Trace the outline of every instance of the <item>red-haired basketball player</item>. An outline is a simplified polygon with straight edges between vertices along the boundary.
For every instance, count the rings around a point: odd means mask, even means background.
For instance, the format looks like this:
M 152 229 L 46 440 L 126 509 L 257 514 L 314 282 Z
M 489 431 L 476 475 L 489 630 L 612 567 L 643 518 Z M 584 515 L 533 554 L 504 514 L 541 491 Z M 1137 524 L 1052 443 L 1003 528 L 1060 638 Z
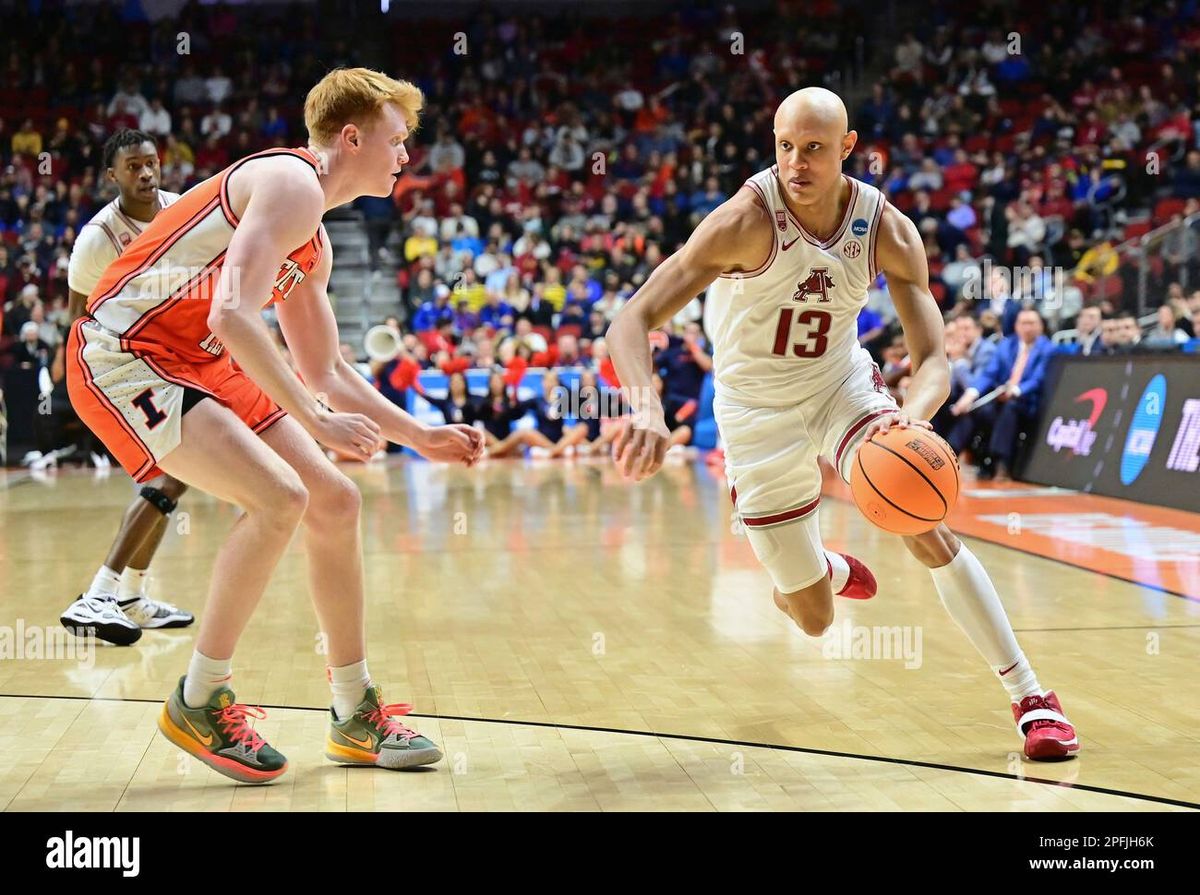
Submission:
M 810 87 L 788 96 L 776 111 L 774 125 L 776 165 L 748 179 L 742 189 L 705 219 L 680 251 L 663 263 L 615 319 L 606 336 L 618 373 L 639 416 L 616 443 L 617 462 L 626 474 L 642 479 L 660 468 L 670 437 L 652 387 L 647 336 L 707 286 L 706 329 L 714 344 L 716 416 L 723 438 L 732 496 L 756 555 L 774 580 L 776 605 L 810 636 L 820 636 L 833 621 L 833 594 L 860 578 L 861 597 L 874 593 L 874 580 L 858 563 L 822 549 L 817 513 L 821 484 L 817 456 L 827 457 L 846 481 L 857 449 L 868 437 L 893 425 L 931 427 L 927 421 L 948 397 L 949 381 L 941 315 L 929 291 L 926 259 L 917 228 L 874 188 L 842 175 L 841 165 L 857 143 L 841 100 L 828 90 Z M 1008 692 L 1029 759 L 1063 758 L 1077 753 L 1079 742 L 1054 693 L 1043 691 L 1018 644 L 996 590 L 977 557 L 942 524 L 932 532 L 902 539 L 914 556 L 928 567 L 945 608 L 986 660 Z M 855 323 L 871 282 L 879 271 L 885 273 L 915 367 L 903 410 L 893 402 L 870 355 L 857 343 Z
M 330 72 L 309 93 L 305 102 L 308 148 L 268 150 L 243 159 L 196 187 L 162 212 L 100 279 L 69 339 L 69 390 L 79 414 L 138 482 L 163 472 L 240 507 L 243 512 L 218 554 L 191 664 L 160 713 L 159 728 L 172 741 L 226 776 L 242 781 L 267 782 L 286 771 L 286 759 L 249 726 L 259 711 L 237 703 L 229 686 L 234 649 L 295 529 L 303 523 L 313 604 L 328 645 L 333 704 L 325 752 L 334 761 L 396 768 L 435 762 L 442 756 L 435 745 L 395 719 L 410 707 L 384 704 L 366 669 L 358 489 L 325 456 L 317 443 L 365 460 L 382 439 L 409 445 L 430 459 L 472 463 L 482 454 L 482 438 L 468 426 L 425 427 L 383 397 L 341 359 L 336 325 L 326 294 L 332 256 L 320 221 L 325 211 L 362 195 L 389 196 L 407 155 L 403 142 L 417 120 L 423 97 L 415 86 L 367 69 Z M 271 301 L 304 383 L 289 370 L 259 313 Z

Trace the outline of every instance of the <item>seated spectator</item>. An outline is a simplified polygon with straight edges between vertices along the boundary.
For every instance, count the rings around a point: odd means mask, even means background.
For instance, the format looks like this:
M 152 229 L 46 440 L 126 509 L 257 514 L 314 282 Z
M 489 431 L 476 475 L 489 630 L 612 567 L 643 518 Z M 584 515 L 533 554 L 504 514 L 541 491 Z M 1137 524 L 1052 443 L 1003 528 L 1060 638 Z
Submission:
M 1179 325 L 1179 320 L 1173 307 L 1169 303 L 1165 303 L 1157 309 L 1157 318 L 1156 325 L 1146 333 L 1140 343 L 1146 347 L 1151 348 L 1167 348 L 1176 347 L 1189 340 L 1189 336 Z
M 427 392 L 422 395 L 430 404 L 440 410 L 447 424 L 457 424 L 474 425 L 478 417 L 478 402 L 469 394 L 465 375 L 461 372 L 454 372 L 449 376 L 447 396 L 443 397 L 434 397 Z
M 406 261 L 411 263 L 421 257 L 437 255 L 439 247 L 437 239 L 432 235 L 434 231 L 425 223 L 418 224 L 414 221 L 412 234 L 404 242 L 404 256 Z
M 1141 344 L 1143 336 L 1141 328 L 1136 315 L 1133 311 L 1120 311 L 1116 316 L 1122 340 L 1121 344 L 1128 350 L 1132 350 Z
M 697 409 L 704 378 L 712 369 L 713 363 L 710 348 L 698 322 L 690 322 L 684 326 L 682 336 L 670 335 L 666 346 L 656 352 L 653 359 L 654 366 L 664 383 L 664 405 L 670 405 L 681 422 L 690 419 Z
M 986 457 L 980 468 L 980 477 L 1009 481 L 1018 432 L 1030 429 L 1036 420 L 1046 366 L 1054 351 L 1051 341 L 1045 336 L 1043 319 L 1035 310 L 1025 309 L 1018 314 L 1015 333 L 1000 344 L 987 367 L 973 379 L 969 387 L 951 408 L 951 414 L 960 418 L 952 429 L 948 441 L 952 448 L 961 454 L 969 445 L 980 426 L 991 426 L 991 433 Z M 975 400 L 998 388 L 1002 389 L 992 401 L 974 410 L 969 409 Z
M 453 318 L 453 327 L 455 332 L 462 334 L 471 332 L 478 326 L 480 319 L 478 315 L 471 310 L 469 299 L 456 295 L 457 301 L 456 308 Z
M 479 312 L 479 322 L 495 331 L 506 330 L 511 330 L 515 317 L 515 313 L 512 307 L 503 300 L 500 294 L 489 290 L 486 302 Z
M 1102 349 L 1101 334 L 1102 312 L 1098 306 L 1093 305 L 1081 309 L 1075 321 L 1076 335 L 1074 341 L 1079 347 L 1079 354 L 1088 356 Z
M 970 314 L 963 314 L 951 320 L 946 326 L 947 352 L 950 363 L 951 387 L 948 399 L 931 421 L 935 432 L 947 439 L 956 420 L 950 409 L 988 366 L 997 348 L 997 343 L 986 338 L 979 320 Z
M 544 286 L 541 282 L 534 285 L 532 294 L 526 306 L 515 313 L 518 320 L 527 320 L 533 327 L 552 327 L 556 308 L 544 297 Z
M 420 306 L 415 315 L 412 322 L 412 329 L 417 333 L 432 331 L 444 324 L 452 321 L 454 311 L 449 305 L 450 295 L 449 290 L 443 285 L 439 285 L 435 294 L 435 299 Z
M 465 301 L 469 309 L 474 312 L 483 307 L 487 299 L 487 291 L 472 268 L 468 267 L 461 272 L 460 278 L 452 291 L 456 308 Z

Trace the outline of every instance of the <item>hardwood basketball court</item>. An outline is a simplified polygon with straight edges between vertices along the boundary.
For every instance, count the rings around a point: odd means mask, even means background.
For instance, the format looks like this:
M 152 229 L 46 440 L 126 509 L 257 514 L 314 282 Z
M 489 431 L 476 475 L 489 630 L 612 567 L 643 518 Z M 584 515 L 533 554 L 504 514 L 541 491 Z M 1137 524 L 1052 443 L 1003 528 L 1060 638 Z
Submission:
M 623 482 L 607 460 L 490 461 L 472 471 L 401 460 L 345 468 L 363 488 L 371 671 L 389 701 L 415 703 L 414 725 L 441 745 L 447 758 L 434 769 L 403 773 L 337 767 L 321 756 L 330 697 L 298 539 L 277 572 L 235 658 L 233 684 L 240 701 L 269 709 L 259 728 L 290 760 L 290 771 L 271 787 L 240 786 L 191 760 L 157 733 L 155 717 L 192 653 L 193 631 L 147 631 L 133 647 L 98 646 L 88 657 L 31 655 L 30 628 L 45 631 L 47 651 L 60 611 L 89 581 L 133 492 L 128 477 L 67 470 L 37 478 L 9 472 L 0 491 L 0 622 L 7 645 L 0 671 L 0 804 L 6 810 L 761 810 L 1172 810 L 1200 808 L 1200 700 L 1193 679 L 1200 640 L 1199 516 L 1051 489 L 968 484 L 952 521 L 988 568 L 1043 685 L 1056 689 L 1081 736 L 1082 756 L 1060 765 L 1024 761 L 1003 690 L 942 608 L 925 567 L 859 515 L 840 482 L 828 482 L 820 518 L 828 546 L 860 556 L 878 576 L 880 592 L 871 602 L 839 601 L 832 635 L 811 641 L 777 610 L 745 538 L 733 535 L 724 481 L 704 463 L 671 461 L 656 478 L 636 486 Z M 152 593 L 201 613 L 214 554 L 236 511 L 193 491 L 185 497 L 152 569 Z

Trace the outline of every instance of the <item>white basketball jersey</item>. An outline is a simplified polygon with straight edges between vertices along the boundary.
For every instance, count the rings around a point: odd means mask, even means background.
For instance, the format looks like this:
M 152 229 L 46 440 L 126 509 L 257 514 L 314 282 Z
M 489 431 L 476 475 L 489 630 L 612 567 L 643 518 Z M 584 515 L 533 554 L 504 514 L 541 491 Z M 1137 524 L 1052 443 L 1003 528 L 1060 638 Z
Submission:
M 68 284 L 70 289 L 89 296 L 110 263 L 118 257 L 150 223 L 133 220 L 120 209 L 119 197 L 103 207 L 80 229 L 70 257 L 68 272 Z M 172 204 L 179 198 L 179 194 L 158 190 L 160 210 Z
M 867 301 L 868 288 L 877 275 L 875 248 L 885 200 L 878 189 L 848 177 L 850 196 L 843 218 L 831 237 L 823 241 L 804 230 L 784 202 L 776 166 L 746 180 L 770 216 L 775 237 L 770 256 L 759 269 L 722 275 L 707 290 L 704 317 L 705 328 L 713 345 L 715 392 L 724 400 L 744 406 L 783 406 L 797 403 L 845 380 L 865 351 L 857 341 L 857 316 Z

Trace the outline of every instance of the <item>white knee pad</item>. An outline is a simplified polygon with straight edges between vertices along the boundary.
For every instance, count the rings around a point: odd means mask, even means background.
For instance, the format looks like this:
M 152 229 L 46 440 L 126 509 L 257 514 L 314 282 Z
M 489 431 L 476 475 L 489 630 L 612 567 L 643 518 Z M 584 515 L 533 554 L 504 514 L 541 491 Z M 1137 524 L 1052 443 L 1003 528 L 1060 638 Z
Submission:
M 744 526 L 749 541 L 759 561 L 769 573 L 777 589 L 784 594 L 793 593 L 809 586 L 828 574 L 828 565 L 824 552 L 819 529 L 818 511 L 814 511 L 802 519 L 770 527 L 756 527 L 750 524 Z

